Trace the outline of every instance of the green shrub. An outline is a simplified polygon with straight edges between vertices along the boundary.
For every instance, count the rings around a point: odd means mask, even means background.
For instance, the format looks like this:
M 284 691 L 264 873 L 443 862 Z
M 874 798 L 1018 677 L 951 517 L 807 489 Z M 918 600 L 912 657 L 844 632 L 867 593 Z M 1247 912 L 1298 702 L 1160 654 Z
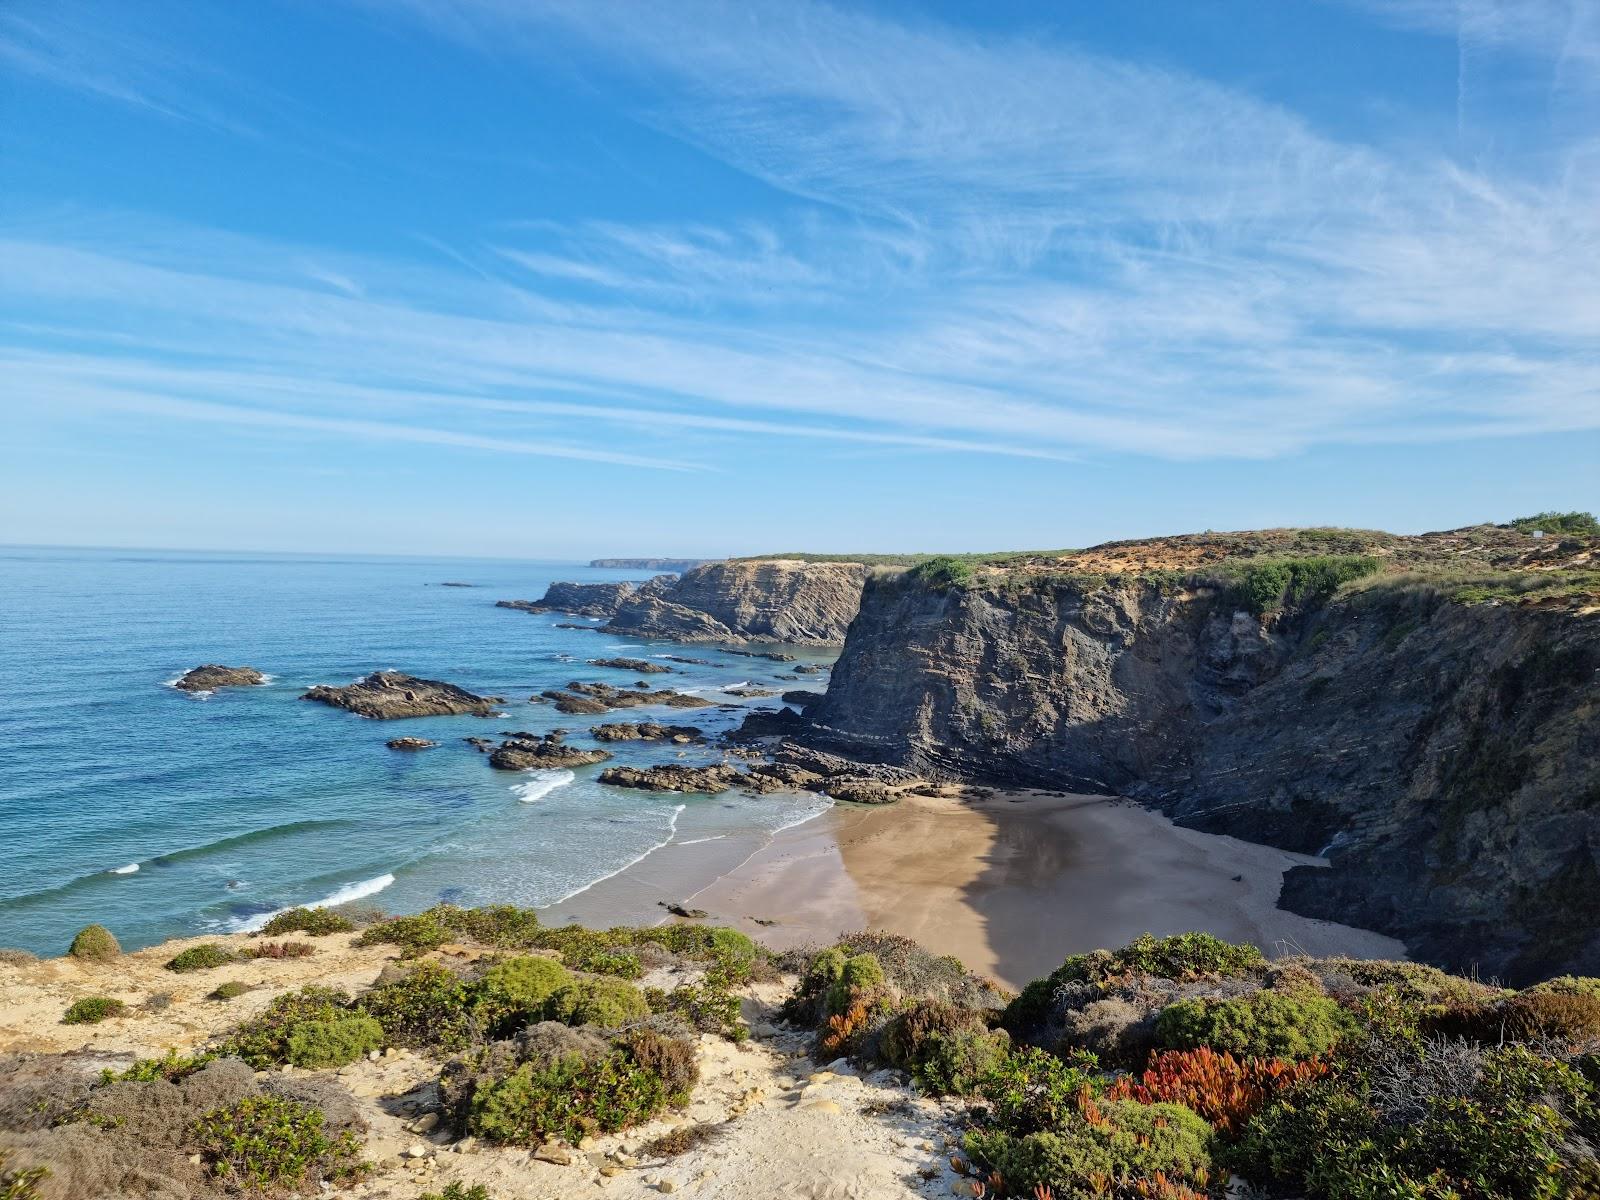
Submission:
M 858 994 L 870 992 L 883 986 L 886 981 L 884 969 L 878 957 L 871 953 L 861 953 L 845 959 L 840 967 L 838 976 L 829 987 L 826 997 L 825 1010 L 827 1015 L 836 1015 L 844 1013 Z
M 924 1039 L 912 1067 L 913 1076 L 924 1091 L 936 1095 L 970 1095 L 1003 1065 L 1011 1049 L 1010 1037 L 1003 1031 L 962 1029 L 949 1032 L 933 1031 Z
M 1057 1125 L 1019 1137 L 997 1129 L 980 1129 L 967 1134 L 963 1144 L 977 1164 L 1002 1176 L 1008 1195 L 1032 1195 L 1036 1189 L 1051 1189 L 1062 1200 L 1106 1194 L 1094 1181 L 1119 1181 L 1126 1186 L 1163 1176 L 1168 1183 L 1205 1183 L 1211 1170 L 1213 1131 L 1205 1121 L 1186 1107 L 1165 1103 L 1146 1105 L 1133 1101 L 1095 1101 L 1089 1118 L 1079 1113 Z
M 165 964 L 166 969 L 180 973 L 185 973 L 216 968 L 237 961 L 236 956 L 218 944 L 206 943 L 182 951 Z
M 385 944 L 391 944 L 400 948 L 402 957 L 417 957 L 453 940 L 453 931 L 441 921 L 436 910 L 430 910 L 421 914 L 396 917 L 378 923 L 364 930 L 353 944 L 361 947 Z
M 333 1068 L 347 1065 L 384 1045 L 383 1027 L 373 1018 L 364 1014 L 348 1014 L 331 1019 L 296 1022 L 288 1034 L 285 1053 L 286 1062 L 296 1066 L 310 1069 Z
M 62 1019 L 63 1024 L 96 1024 L 108 1018 L 122 1016 L 126 1010 L 126 1006 L 122 1000 L 101 996 L 90 996 L 78 1000 L 68 1007 Z
M 1552 978 L 1527 989 L 1527 993 L 1537 993 L 1552 992 L 1562 994 L 1574 994 L 1600 997 L 1600 978 L 1575 976 L 1568 975 Z
M 239 1026 L 217 1049 L 219 1053 L 236 1057 L 259 1069 L 286 1062 L 290 1038 L 297 1027 L 303 1023 L 336 1021 L 348 1013 L 351 1002 L 347 994 L 339 990 L 312 985 L 295 992 L 281 994 L 273 999 L 262 1013 Z
M 1165 1008 L 1156 1019 L 1156 1033 L 1162 1046 L 1174 1049 L 1194 1049 L 1202 1046 L 1244 1057 L 1270 1057 L 1301 1059 L 1325 1053 L 1356 1028 L 1353 1018 L 1332 999 L 1313 993 L 1264 990 L 1229 1000 L 1182 1000 Z
M 525 955 L 506 960 L 490 968 L 473 988 L 471 1011 L 475 1020 L 492 1037 L 503 1037 L 524 1025 L 544 1018 L 549 1013 L 552 997 L 573 983 L 573 975 L 553 959 Z
M 742 965 L 747 969 L 759 958 L 759 949 L 752 939 L 740 931 L 724 927 L 716 927 L 709 930 L 711 951 L 719 959 L 735 969 Z
M 931 1035 L 985 1030 L 986 1023 L 981 1013 L 941 1001 L 920 1001 L 891 1019 L 884 1028 L 880 1045 L 882 1057 L 891 1064 L 904 1070 L 913 1071 L 923 1056 L 925 1043 Z
M 644 996 L 635 986 L 623 980 L 604 977 L 574 978 L 551 995 L 546 1010 L 547 1018 L 571 1025 L 591 1024 L 611 1028 L 648 1017 L 650 1010 Z
M 1086 1071 L 1035 1047 L 1022 1047 L 1005 1058 L 978 1084 L 977 1091 L 988 1108 L 986 1124 L 1016 1137 L 1062 1125 L 1078 1113 L 1079 1097 L 1087 1089 L 1092 1092 L 1098 1087 L 1095 1077 Z
M 1572 1068 L 1516 1045 L 1487 1052 L 1478 1072 L 1450 1073 L 1448 1087 L 1426 1077 L 1425 1047 L 1413 1051 L 1414 1082 L 1394 1081 L 1405 1108 L 1398 1112 L 1381 1110 L 1393 1100 L 1377 1096 L 1359 1074 L 1329 1078 L 1279 1095 L 1251 1119 L 1229 1161 L 1235 1170 L 1260 1184 L 1272 1184 L 1328 1200 L 1372 1200 L 1377 1196 L 1424 1200 L 1471 1196 L 1475 1200 L 1553 1200 L 1557 1197 L 1589 1195 L 1597 1182 L 1592 1159 L 1573 1151 L 1576 1140 L 1595 1136 L 1595 1087 Z
M 355 926 L 348 918 L 324 908 L 291 908 L 275 915 L 260 930 L 261 935 L 275 937 L 294 932 L 298 932 L 317 937 L 354 931 Z
M 85 927 L 75 935 L 69 947 L 68 954 L 75 958 L 93 961 L 106 961 L 119 957 L 121 950 L 118 941 L 107 928 L 97 923 Z
M 1550 511 L 1537 514 L 1533 516 L 1514 519 L 1508 525 L 1521 532 L 1530 533 L 1540 529 L 1547 534 L 1559 534 L 1577 536 L 1600 536 L 1600 523 L 1593 514 L 1582 511 L 1574 511 L 1563 513 Z
M 464 1185 L 459 1182 L 451 1182 L 445 1186 L 442 1192 L 431 1192 L 422 1194 L 418 1200 L 491 1200 L 486 1188 L 483 1184 Z
M 324 1129 L 324 1115 L 318 1109 L 280 1097 L 263 1095 L 246 1098 L 235 1104 L 206 1113 L 188 1129 L 190 1141 L 215 1175 L 239 1187 L 270 1191 L 311 1191 L 322 1182 L 343 1183 L 356 1178 L 368 1168 L 360 1159 L 358 1143 L 348 1131 L 330 1137 Z
M 154 1082 L 158 1081 L 177 1082 L 187 1077 L 218 1057 L 214 1052 L 203 1051 L 191 1056 L 179 1056 L 175 1048 L 169 1048 L 165 1056 L 159 1059 L 140 1059 L 120 1073 L 109 1070 L 102 1071 L 101 1083 L 126 1082 Z
M 376 986 L 361 996 L 357 1006 L 380 1024 L 388 1044 L 415 1048 L 460 1049 L 468 1043 L 468 1011 L 472 990 L 462 978 L 441 964 L 426 961 L 416 965 L 407 975 L 393 982 Z
M 467 1119 L 468 1132 L 492 1141 L 533 1146 L 556 1135 L 575 1143 L 590 1133 L 609 1133 L 646 1121 L 668 1106 L 687 1102 L 687 1087 L 671 1087 L 661 1071 L 641 1066 L 632 1043 L 618 1042 L 612 1050 L 594 1061 L 568 1054 L 548 1063 L 524 1062 L 503 1078 L 479 1086 L 472 1096 Z
M 437 906 L 426 914 L 434 916 L 439 922 L 462 938 L 503 949 L 525 948 L 535 944 L 540 927 L 536 911 L 507 904 L 499 904 L 465 909 L 447 905 Z
M 976 577 L 972 566 L 958 558 L 943 556 L 927 559 L 909 570 L 906 575 L 931 590 L 943 591 L 953 587 L 968 588 Z
M 1345 583 L 1374 574 L 1381 568 L 1380 559 L 1365 555 L 1327 555 L 1278 559 L 1259 559 L 1226 571 L 1231 583 L 1227 595 L 1232 602 L 1260 617 L 1286 604 L 1313 605 L 1322 602 Z
M 234 999 L 250 990 L 248 985 L 240 981 L 226 981 L 213 990 L 209 995 L 210 1000 L 226 1001 Z
M 1533 989 L 1508 998 L 1500 1008 L 1501 1025 L 1507 1040 L 1534 1041 L 1546 1038 L 1569 1044 L 1600 1040 L 1600 993 Z

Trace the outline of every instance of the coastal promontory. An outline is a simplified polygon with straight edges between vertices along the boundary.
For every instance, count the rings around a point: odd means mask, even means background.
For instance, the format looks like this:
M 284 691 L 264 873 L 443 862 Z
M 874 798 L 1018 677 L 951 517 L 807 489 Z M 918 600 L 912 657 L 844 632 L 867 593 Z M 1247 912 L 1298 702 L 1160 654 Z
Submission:
M 374 719 L 393 719 L 456 714 L 489 716 L 502 701 L 499 697 L 480 696 L 451 683 L 414 677 L 399 672 L 385 671 L 373 673 L 344 687 L 316 685 L 300 698 L 322 703 Z

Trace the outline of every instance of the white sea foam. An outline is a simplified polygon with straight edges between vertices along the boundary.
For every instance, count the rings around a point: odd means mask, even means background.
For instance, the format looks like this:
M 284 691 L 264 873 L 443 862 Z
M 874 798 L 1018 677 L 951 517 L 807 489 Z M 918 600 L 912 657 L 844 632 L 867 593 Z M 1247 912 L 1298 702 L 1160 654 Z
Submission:
M 575 773 L 568 769 L 549 769 L 530 772 L 527 782 L 512 785 L 511 791 L 517 794 L 522 803 L 533 803 L 575 780 Z
M 679 843 L 681 845 L 688 845 L 699 844 L 719 840 L 723 840 L 730 835 L 724 834 L 719 834 L 701 838 L 685 840 Z
M 616 876 L 633 867 L 657 851 L 672 843 L 675 836 L 678 818 L 687 806 L 679 803 L 673 810 L 668 827 L 668 836 L 662 841 L 650 847 L 625 864 L 558 898 L 555 903 L 563 903 L 589 890 L 598 884 Z
M 116 875 L 127 875 L 135 873 L 140 870 L 140 865 L 136 862 L 119 867 L 109 869 L 104 873 Z
M 746 680 L 730 684 L 722 685 L 717 689 L 724 692 L 730 692 L 737 689 L 745 688 L 750 686 L 750 681 Z
M 773 830 L 774 834 L 802 825 L 821 816 L 835 805 L 833 800 L 829 799 L 814 811 L 806 813 L 786 822 L 780 824 Z
M 387 874 L 346 885 L 337 889 L 325 898 L 299 906 L 314 909 L 333 907 L 362 899 L 380 892 L 395 882 L 394 874 Z M 266 925 L 272 918 L 288 909 L 280 909 L 250 917 L 234 924 L 238 932 L 256 932 Z

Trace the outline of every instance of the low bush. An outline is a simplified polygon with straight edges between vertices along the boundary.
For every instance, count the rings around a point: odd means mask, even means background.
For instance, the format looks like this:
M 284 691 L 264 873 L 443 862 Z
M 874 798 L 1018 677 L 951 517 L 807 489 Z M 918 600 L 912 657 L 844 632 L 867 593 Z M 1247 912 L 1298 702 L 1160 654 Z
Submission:
M 119 956 L 121 951 L 118 941 L 107 928 L 97 923 L 85 927 L 75 935 L 69 947 L 68 953 L 71 957 L 93 961 L 108 961 Z
M 732 990 L 732 985 L 722 967 L 713 965 L 698 982 L 680 985 L 668 992 L 658 989 L 647 989 L 644 994 L 651 1012 L 675 1016 L 697 1031 L 717 1034 L 733 1042 L 742 1042 L 749 1037 L 748 1027 L 743 1023 L 740 999 Z
M 986 1023 L 981 1013 L 941 1001 L 921 1001 L 892 1018 L 885 1027 L 880 1046 L 881 1054 L 887 1062 L 904 1070 L 913 1071 L 923 1056 L 925 1043 L 931 1035 L 985 1030 Z
M 1521 1041 L 1551 1040 L 1571 1045 L 1600 1041 L 1600 993 L 1575 990 L 1535 990 L 1523 992 L 1508 998 L 1500 1008 L 1501 1026 L 1507 1039 Z
M 347 1014 L 351 1006 L 350 996 L 339 990 L 312 985 L 295 992 L 281 994 L 273 999 L 262 1013 L 239 1026 L 228 1038 L 216 1047 L 218 1053 L 238 1057 L 257 1069 L 261 1069 L 286 1062 L 290 1039 L 298 1026 L 306 1023 L 335 1021 Z
M 1063 1199 L 1106 1194 L 1113 1180 L 1130 1196 L 1166 1184 L 1184 1184 L 1203 1189 L 1210 1182 L 1212 1167 L 1212 1129 L 1198 1115 L 1179 1105 L 1085 1100 L 1081 1110 L 1059 1124 L 1020 1137 L 998 1130 L 977 1130 L 967 1134 L 963 1144 L 974 1161 L 997 1177 L 1000 1193 L 1010 1196 L 1033 1196 L 1048 1188 Z
M 1196 1112 L 1225 1134 L 1234 1134 L 1279 1091 L 1323 1076 L 1328 1070 L 1327 1063 L 1314 1059 L 1297 1062 L 1268 1058 L 1239 1059 L 1204 1047 L 1193 1050 L 1164 1052 L 1153 1057 L 1148 1068 L 1138 1078 L 1123 1076 L 1106 1092 L 1109 1099 L 1129 1099 L 1144 1103 L 1178 1103 Z
M 62 1019 L 63 1024 L 96 1024 L 106 1019 L 123 1015 L 126 1011 L 126 1003 L 117 999 L 101 996 L 90 996 L 78 1000 L 68 1007 Z
M 1004 1059 L 978 1084 L 977 1092 L 987 1107 L 985 1125 L 1018 1137 L 1041 1130 L 1054 1128 L 1069 1120 L 1078 1112 L 1081 1098 L 1097 1089 L 1098 1084 L 1091 1067 L 1070 1065 L 1059 1058 L 1035 1047 L 1022 1047 Z
M 574 1143 L 589 1134 L 614 1132 L 650 1119 L 667 1107 L 686 1104 L 692 1079 L 684 1083 L 681 1072 L 666 1073 L 661 1064 L 668 1055 L 656 1035 L 640 1035 L 614 1042 L 609 1050 L 594 1059 L 572 1052 L 544 1061 L 524 1061 L 502 1077 L 478 1084 L 471 1098 L 466 1119 L 467 1131 L 491 1141 L 533 1146 L 555 1135 Z M 692 1049 L 686 1046 L 672 1057 L 692 1061 Z
M 1543 1200 L 1591 1194 L 1600 1180 L 1591 1153 L 1578 1144 L 1596 1136 L 1594 1085 L 1571 1067 L 1520 1046 L 1505 1046 L 1465 1060 L 1447 1045 L 1406 1049 L 1412 1076 L 1393 1079 L 1381 1092 L 1371 1087 L 1369 1071 L 1338 1075 L 1284 1091 L 1249 1121 L 1229 1161 L 1237 1172 L 1256 1182 L 1331 1200 L 1368 1200 L 1376 1196 L 1427 1199 L 1470 1196 L 1474 1200 Z M 1462 1061 L 1467 1069 L 1430 1070 L 1429 1058 L 1444 1055 Z
M 1002 1030 L 963 1029 L 950 1032 L 933 1032 L 924 1041 L 911 1073 L 924 1091 L 934 1095 L 969 1095 L 1003 1066 L 1011 1048 L 1010 1037 Z
M 534 956 L 523 956 L 509 959 L 490 967 L 472 989 L 472 1015 L 477 1024 L 492 1038 L 503 1038 L 523 1026 L 550 1016 L 552 998 L 575 981 L 570 971 L 552 959 Z
M 203 1051 L 191 1056 L 179 1056 L 175 1048 L 169 1048 L 166 1055 L 159 1059 L 139 1059 L 123 1072 L 102 1071 L 101 1083 L 128 1082 L 153 1082 L 157 1081 L 176 1082 L 186 1078 L 217 1058 L 215 1052 Z
M 440 920 L 434 909 L 417 915 L 393 917 L 366 928 L 352 944 L 360 947 L 388 944 L 398 946 L 403 957 L 417 957 L 453 940 L 453 931 Z
M 297 932 L 316 937 L 339 933 L 352 932 L 356 926 L 347 918 L 326 908 L 291 908 L 275 915 L 261 928 L 260 933 L 270 938 Z
M 179 973 L 185 973 L 216 968 L 237 961 L 236 956 L 220 945 L 213 943 L 207 943 L 181 951 L 165 964 L 166 969 Z
M 464 1185 L 459 1182 L 451 1182 L 445 1186 L 442 1192 L 431 1192 L 422 1194 L 417 1200 L 492 1200 L 486 1188 L 483 1184 Z
M 10 1164 L 10 1152 L 0 1146 L 0 1200 L 36 1200 L 40 1195 L 40 1186 L 50 1175 L 49 1169 L 42 1166 L 27 1168 L 13 1168 Z
M 1237 568 L 1225 569 L 1224 576 L 1228 583 L 1228 600 L 1258 616 L 1274 611 L 1285 604 L 1318 605 L 1344 584 L 1376 573 L 1382 567 L 1379 558 L 1365 555 L 1324 555 L 1250 561 Z
M 842 962 L 837 976 L 830 985 L 825 998 L 825 1012 L 830 1015 L 840 1014 L 846 1011 L 852 1002 L 867 994 L 882 988 L 886 981 L 886 976 L 881 962 L 873 953 L 863 953 L 848 957 Z
M 324 1129 L 324 1114 L 316 1108 L 276 1096 L 259 1094 L 204 1114 L 189 1128 L 189 1140 L 215 1175 L 238 1187 L 264 1191 L 314 1191 L 322 1183 L 346 1183 L 360 1176 L 368 1167 L 361 1161 L 357 1141 L 348 1131 L 330 1137 Z
M 346 1065 L 383 1046 L 384 1036 L 382 1026 L 369 1015 L 352 1013 L 328 1019 L 297 1022 L 289 1032 L 285 1045 L 285 1060 L 292 1065 L 309 1069 L 335 1068 Z
M 972 566 L 958 558 L 943 556 L 925 560 L 909 570 L 906 575 L 931 590 L 943 591 L 953 587 L 967 587 L 975 580 L 976 574 Z
M 1600 536 L 1600 523 L 1593 514 L 1584 511 L 1558 512 L 1551 511 L 1515 519 L 1508 523 L 1512 528 L 1524 533 L 1541 530 L 1547 534 L 1557 534 L 1581 536 Z
M 381 1025 L 387 1044 L 422 1049 L 458 1050 L 465 1047 L 469 1038 L 468 1008 L 472 990 L 465 980 L 441 964 L 427 961 L 415 965 L 404 977 L 374 987 L 360 997 L 358 1007 Z
M 226 981 L 210 992 L 208 998 L 220 1001 L 228 1001 L 236 998 L 250 990 L 248 985 L 240 981 Z
M 591 1024 L 611 1028 L 642 1019 L 650 1014 L 649 1006 L 640 990 L 624 980 L 605 977 L 573 978 L 550 996 L 545 1010 L 549 1018 L 570 1025 Z
M 271 960 L 308 957 L 314 954 L 314 948 L 309 942 L 285 941 L 283 942 L 266 942 L 247 948 L 243 953 L 250 958 L 260 960 L 264 959 Z
M 1156 1031 L 1162 1046 L 1173 1049 L 1192 1049 L 1206 1047 L 1248 1057 L 1302 1059 L 1324 1054 L 1356 1029 L 1354 1019 L 1332 999 L 1313 993 L 1288 993 L 1265 990 L 1228 1000 L 1187 999 L 1168 1006 L 1157 1016 Z

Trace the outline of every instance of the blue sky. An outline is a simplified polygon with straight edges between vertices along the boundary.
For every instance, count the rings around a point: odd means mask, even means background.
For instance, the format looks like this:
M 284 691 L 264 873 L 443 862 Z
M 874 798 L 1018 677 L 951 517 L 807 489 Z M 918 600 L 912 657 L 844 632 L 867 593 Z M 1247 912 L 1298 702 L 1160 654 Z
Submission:
M 1600 508 L 1600 4 L 1589 0 L 1337 0 L 1023 4 L 607 3 L 602 0 L 264 0 L 249 4 L 6 0 L 0 17 L 0 542 L 586 557 L 591 554 L 1054 547 L 1191 529 L 1337 523 L 1419 531 L 1555 508 Z

